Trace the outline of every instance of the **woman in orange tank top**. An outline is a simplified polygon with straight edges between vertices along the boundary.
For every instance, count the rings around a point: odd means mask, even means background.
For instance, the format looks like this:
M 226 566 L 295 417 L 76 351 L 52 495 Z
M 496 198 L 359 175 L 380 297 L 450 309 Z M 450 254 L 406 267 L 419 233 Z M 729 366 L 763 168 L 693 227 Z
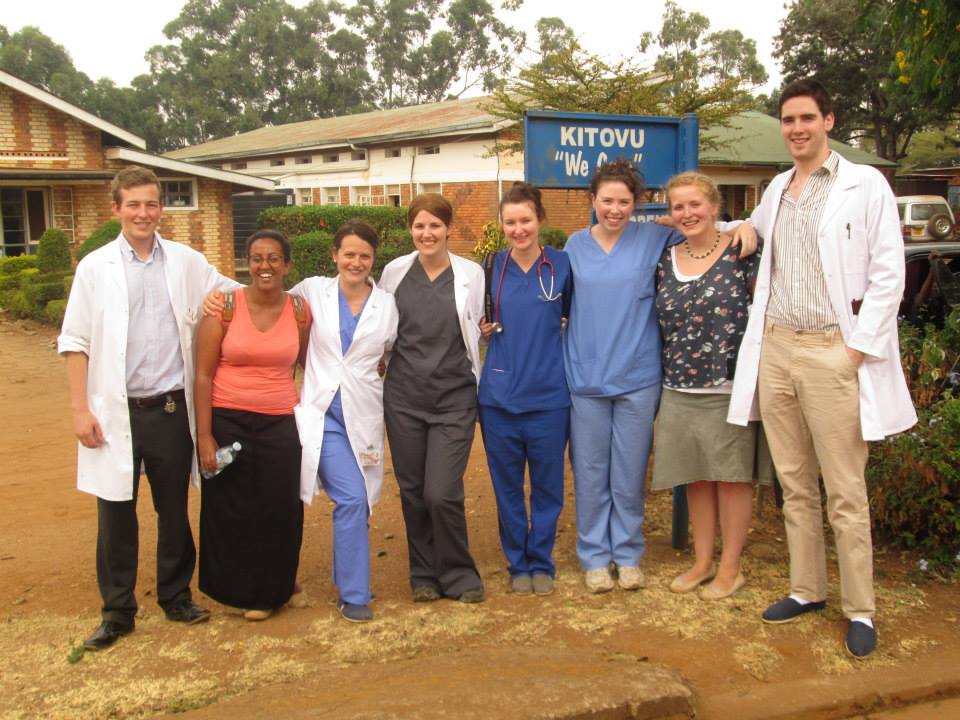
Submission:
M 216 601 L 243 609 L 248 620 L 263 620 L 288 601 L 294 593 L 302 534 L 303 507 L 299 497 L 300 445 L 293 410 L 299 398 L 294 381 L 294 367 L 304 357 L 310 320 L 306 310 L 295 311 L 293 300 L 282 288 L 291 264 L 290 244 L 281 233 L 260 230 L 249 238 L 246 246 L 252 285 L 235 292 L 232 317 L 204 317 L 199 328 L 195 391 L 199 458 L 206 474 L 216 470 L 216 448 L 239 442 L 242 447 L 235 460 L 215 476 L 202 480 L 199 589 Z

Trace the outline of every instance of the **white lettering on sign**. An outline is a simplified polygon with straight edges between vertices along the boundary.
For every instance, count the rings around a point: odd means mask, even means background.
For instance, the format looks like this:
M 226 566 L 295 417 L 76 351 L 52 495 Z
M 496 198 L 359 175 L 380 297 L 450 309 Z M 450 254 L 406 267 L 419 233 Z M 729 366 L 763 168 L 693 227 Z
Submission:
M 583 157 L 583 151 L 577 150 L 576 152 L 570 151 L 555 151 L 554 161 L 563 162 L 563 170 L 567 177 L 573 176 L 588 177 L 591 172 L 590 164 L 589 160 Z M 603 165 L 609 158 L 605 152 L 600 152 L 597 157 L 597 166 Z M 641 164 L 643 153 L 634 153 L 632 157 L 632 160 L 635 165 Z
M 645 142 L 645 130 L 641 128 L 607 128 L 561 125 L 560 130 L 560 145 L 575 147 L 611 147 L 641 149 Z

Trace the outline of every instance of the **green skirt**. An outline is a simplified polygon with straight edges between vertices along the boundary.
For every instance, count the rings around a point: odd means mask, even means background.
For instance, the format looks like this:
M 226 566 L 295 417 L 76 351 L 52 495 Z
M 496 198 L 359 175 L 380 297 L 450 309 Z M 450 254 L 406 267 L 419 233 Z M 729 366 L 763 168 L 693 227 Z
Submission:
M 772 483 L 774 475 L 773 464 L 761 424 L 754 421 L 745 427 L 728 423 L 726 419 L 731 395 L 719 393 L 686 393 L 664 388 L 661 399 L 655 432 L 655 449 L 652 488 L 657 491 L 700 481 Z

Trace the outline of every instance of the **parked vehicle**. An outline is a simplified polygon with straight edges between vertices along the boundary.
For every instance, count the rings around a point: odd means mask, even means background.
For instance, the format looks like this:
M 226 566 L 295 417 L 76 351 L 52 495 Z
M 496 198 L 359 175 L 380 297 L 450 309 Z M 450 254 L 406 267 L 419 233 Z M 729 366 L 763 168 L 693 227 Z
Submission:
M 953 307 L 960 306 L 960 241 L 941 241 L 939 242 L 913 243 L 905 246 L 905 287 L 900 309 L 901 316 L 917 324 L 931 322 L 942 327 L 944 318 Z
M 933 195 L 897 196 L 897 201 L 904 241 L 912 243 L 917 242 L 942 241 L 950 238 L 954 231 L 955 218 L 945 198 Z

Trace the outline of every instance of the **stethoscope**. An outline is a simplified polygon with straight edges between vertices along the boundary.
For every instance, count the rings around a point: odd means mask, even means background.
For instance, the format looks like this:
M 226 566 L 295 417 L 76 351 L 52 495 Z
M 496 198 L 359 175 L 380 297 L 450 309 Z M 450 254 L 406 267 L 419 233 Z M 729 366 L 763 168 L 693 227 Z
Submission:
M 546 255 L 542 247 L 540 249 L 540 256 L 535 268 L 541 292 L 537 299 L 546 302 L 552 302 L 561 298 L 563 292 L 554 294 L 555 284 L 555 267 Z M 502 266 L 497 289 L 494 311 L 493 333 L 502 333 L 503 327 L 500 318 L 500 301 L 504 277 L 512 252 L 512 247 L 507 253 Z M 542 269 L 545 265 L 550 270 L 549 293 L 544 283 Z

